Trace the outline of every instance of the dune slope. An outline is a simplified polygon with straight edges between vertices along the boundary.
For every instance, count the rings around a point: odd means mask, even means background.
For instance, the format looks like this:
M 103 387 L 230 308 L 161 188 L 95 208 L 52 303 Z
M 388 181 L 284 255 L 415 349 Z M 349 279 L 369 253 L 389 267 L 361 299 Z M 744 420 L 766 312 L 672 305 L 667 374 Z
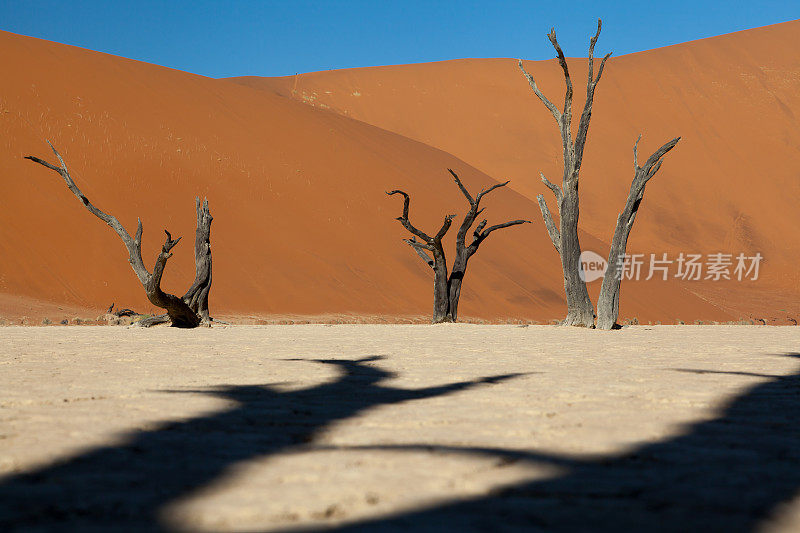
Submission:
M 764 255 L 758 282 L 684 282 L 682 286 L 734 314 L 778 318 L 800 313 L 796 259 L 800 253 L 799 218 L 794 204 L 800 193 L 800 61 L 794 45 L 800 22 L 795 21 L 610 59 L 597 91 L 581 180 L 581 226 L 586 232 L 607 243 L 633 177 L 632 147 L 639 132 L 644 134 L 640 147 L 641 160 L 673 136 L 683 137 L 650 185 L 629 243 L 629 252 L 676 256 L 680 253 Z M 446 62 L 321 72 L 283 78 L 235 78 L 236 83 L 256 87 L 388 129 L 451 153 L 497 179 L 511 179 L 513 188 L 532 200 L 541 193 L 552 203 L 551 193 L 537 179 L 540 169 L 553 181 L 561 181 L 561 144 L 553 119 L 535 96 L 512 59 L 467 59 Z M 526 62 L 526 67 L 553 102 L 563 102 L 563 75 L 555 61 Z M 581 112 L 586 71 L 585 59 L 569 59 L 576 95 L 575 116 Z M 630 300 L 623 285 L 622 311 L 640 313 L 637 303 Z M 607 52 L 601 35 L 597 52 Z
M 116 215 L 133 232 L 138 215 L 144 223 L 144 256 L 151 265 L 166 230 L 188 238 L 175 249 L 165 277 L 164 288 L 181 294 L 193 277 L 190 238 L 194 229 L 194 196 L 208 196 L 213 213 L 214 281 L 211 298 L 212 312 L 224 316 L 345 315 L 360 317 L 425 317 L 431 308 L 430 270 L 399 240 L 407 235 L 394 218 L 400 214 L 401 200 L 384 196 L 384 190 L 400 187 L 412 194 L 412 217 L 420 227 L 432 232 L 446 213 L 463 213 L 465 202 L 445 171 L 453 167 L 473 191 L 510 177 L 514 188 L 497 191 L 485 203 L 490 224 L 510 218 L 533 218 L 533 224 L 494 233 L 471 262 L 462 299 L 461 316 L 495 320 L 510 318 L 550 320 L 564 313 L 560 267 L 542 226 L 533 194 L 540 188 L 529 178 L 534 159 L 551 175 L 555 173 L 557 146 L 551 124 L 519 81 L 508 60 L 470 61 L 300 76 L 299 84 L 335 76 L 393 73 L 439 95 L 428 101 L 393 79 L 370 75 L 377 87 L 396 85 L 397 98 L 418 99 L 410 111 L 360 85 L 347 94 L 375 110 L 395 104 L 394 114 L 379 120 L 335 104 L 336 89 L 309 106 L 282 80 L 248 80 L 259 87 L 212 79 L 42 40 L 0 32 L 0 59 L 16 74 L 0 80 L 0 165 L 5 189 L 0 204 L 0 316 L 26 313 L 25 301 L 47 301 L 101 312 L 111 303 L 153 312 L 128 265 L 119 237 L 84 210 L 55 174 L 22 159 L 24 155 L 49 156 L 44 139 L 50 139 L 61 150 L 81 188 L 97 206 Z M 727 320 L 746 315 L 746 311 L 721 297 L 708 296 L 718 285 L 672 281 L 625 283 L 621 314 L 642 320 Z M 724 224 L 726 211 L 714 208 L 708 216 L 694 210 L 688 219 L 681 210 L 701 200 L 695 195 L 678 195 L 653 186 L 631 246 L 641 251 L 665 243 L 705 246 L 718 229 L 706 223 Z M 444 129 L 473 144 L 447 144 L 391 122 L 403 113 L 415 128 L 455 115 L 483 100 L 452 96 L 451 77 L 491 67 L 489 78 L 509 93 L 489 101 L 497 103 L 497 119 L 487 120 L 486 103 Z M 584 247 L 604 253 L 612 221 L 593 190 L 601 186 L 604 123 L 598 118 L 587 156 L 585 217 Z M 742 205 L 741 231 L 760 246 L 765 242 L 747 205 Z M 625 191 L 610 184 L 629 180 L 629 168 L 621 179 L 611 174 L 601 192 L 617 205 Z M 608 116 L 614 79 L 610 75 L 598 100 L 597 117 Z M 506 122 L 501 113 L 516 98 L 527 106 L 516 125 Z M 553 68 L 532 64 L 549 93 L 559 88 Z M 673 181 L 678 157 L 668 162 L 658 183 Z M 666 135 L 663 121 L 643 120 L 655 124 L 646 141 Z M 687 242 L 681 225 L 704 227 L 702 232 Z M 664 236 L 655 219 L 679 220 Z M 488 164 L 490 151 L 517 173 Z M 467 75 L 455 89 L 487 84 Z M 452 99 L 452 104 L 436 110 L 438 98 Z M 627 137 L 629 128 L 621 121 L 617 137 Z M 541 143 L 529 135 L 541 130 Z M 770 288 L 783 295 L 780 283 Z M 537 147 L 520 153 L 519 146 Z

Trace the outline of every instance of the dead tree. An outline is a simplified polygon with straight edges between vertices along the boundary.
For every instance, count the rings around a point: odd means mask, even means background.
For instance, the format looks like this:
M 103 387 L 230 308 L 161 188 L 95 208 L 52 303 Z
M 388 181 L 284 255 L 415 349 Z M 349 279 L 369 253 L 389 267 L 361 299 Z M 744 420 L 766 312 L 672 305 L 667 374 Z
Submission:
M 93 205 L 77 186 L 71 177 L 62 157 L 49 141 L 47 141 L 58 160 L 60 167 L 36 157 L 28 156 L 24 158 L 42 165 L 61 175 L 70 191 L 80 200 L 87 210 L 110 226 L 119 236 L 127 249 L 131 266 L 144 288 L 148 299 L 153 305 L 166 310 L 168 319 L 173 326 L 189 328 L 210 322 L 208 307 L 208 296 L 211 284 L 211 268 L 210 227 L 213 219 L 210 213 L 207 199 L 201 203 L 199 198 L 196 199 L 197 222 L 195 245 L 196 276 L 193 284 L 182 298 L 162 291 L 160 284 L 167 261 L 172 255 L 171 250 L 177 245 L 181 238 L 173 239 L 169 231 L 165 230 L 166 241 L 156 259 L 152 274 L 145 266 L 141 254 L 141 242 L 143 227 L 140 219 L 134 238 L 130 235 L 117 218 L 102 211 Z M 152 323 L 166 322 L 166 318 L 155 317 Z
M 469 203 L 470 207 L 459 228 L 456 238 L 456 255 L 449 275 L 442 240 L 449 229 L 456 214 L 445 216 L 441 227 L 433 237 L 418 229 L 409 220 L 409 211 L 410 197 L 406 192 L 399 190 L 388 191 L 387 195 L 401 194 L 404 198 L 403 213 L 397 219 L 412 235 L 412 239 L 404 239 L 434 272 L 434 292 L 433 323 L 456 322 L 458 307 L 463 281 L 469 260 L 477 251 L 481 243 L 495 230 L 530 222 L 526 220 L 515 220 L 487 227 L 487 219 L 482 220 L 473 230 L 471 244 L 466 244 L 467 234 L 485 208 L 479 208 L 482 198 L 496 189 L 506 186 L 509 182 L 499 183 L 481 191 L 473 198 L 454 171 L 448 168 L 455 182 Z
M 646 184 L 660 169 L 662 162 L 662 157 L 679 143 L 680 137 L 675 138 L 664 144 L 650 156 L 641 168 L 638 163 L 638 145 L 641 138 L 641 134 L 633 147 L 634 159 L 634 176 L 628 196 L 623 210 L 618 216 L 608 259 L 608 266 L 602 284 L 598 300 L 597 313 L 597 328 L 608 330 L 618 328 L 617 320 L 619 311 L 619 296 L 622 274 L 621 268 L 623 264 L 628 238 L 644 195 Z
M 589 48 L 586 98 L 574 141 L 572 137 L 572 111 L 573 87 L 565 56 L 556 38 L 555 30 L 551 29 L 548 37 L 557 54 L 557 58 L 564 75 L 566 87 L 563 109 L 559 110 L 539 89 L 534 79 L 524 68 L 522 60 L 518 60 L 518 64 L 534 92 L 554 117 L 561 135 L 563 150 L 563 175 L 561 187 L 551 182 L 540 172 L 541 181 L 555 194 L 559 217 L 558 228 L 542 195 L 538 195 L 538 201 L 549 236 L 561 259 L 566 299 L 568 310 L 563 324 L 590 327 L 594 326 L 594 313 L 585 282 L 580 275 L 580 256 L 581 252 L 578 234 L 579 202 L 578 193 L 579 175 L 592 112 L 592 107 L 595 90 L 603 72 L 604 66 L 611 53 L 604 56 L 594 77 L 594 48 L 601 30 L 601 21 L 598 19 L 597 32 L 590 40 Z

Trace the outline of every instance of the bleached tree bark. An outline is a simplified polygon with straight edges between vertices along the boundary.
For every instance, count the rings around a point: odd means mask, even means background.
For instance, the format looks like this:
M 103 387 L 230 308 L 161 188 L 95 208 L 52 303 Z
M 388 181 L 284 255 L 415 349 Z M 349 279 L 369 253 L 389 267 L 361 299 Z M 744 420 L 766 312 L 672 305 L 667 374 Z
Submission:
M 212 220 L 207 199 L 202 202 L 196 196 L 196 217 L 197 215 L 195 242 L 195 261 L 196 275 L 193 283 L 182 298 L 193 311 L 199 316 L 201 323 L 210 323 L 208 299 L 212 280 L 212 258 L 210 242 L 210 229 Z
M 573 87 L 567 63 L 563 52 L 557 41 L 555 30 L 551 29 L 548 37 L 557 54 L 557 59 L 564 75 L 566 87 L 563 109 L 559 110 L 539 89 L 533 77 L 524 68 L 522 60 L 518 60 L 518 65 L 538 98 L 553 115 L 561 135 L 563 151 L 563 174 L 561 186 L 554 184 L 540 173 L 541 181 L 554 193 L 560 222 L 557 226 L 543 196 L 538 195 L 538 201 L 549 236 L 561 259 L 567 308 L 567 316 L 561 324 L 588 327 L 594 327 L 594 310 L 584 281 L 580 276 L 580 258 L 581 250 L 578 235 L 579 203 L 578 191 L 580 170 L 591 117 L 594 94 L 603 72 L 604 66 L 611 53 L 604 56 L 595 77 L 594 72 L 594 49 L 601 30 L 601 20 L 598 20 L 597 32 L 590 40 L 589 48 L 586 98 L 574 140 L 571 127 L 572 117 Z
M 209 322 L 208 309 L 208 295 L 211 283 L 211 267 L 210 226 L 213 219 L 210 213 L 207 199 L 201 204 L 199 198 L 196 199 L 197 217 L 197 224 L 195 248 L 196 274 L 194 283 L 183 298 L 165 292 L 161 289 L 160 284 L 167 261 L 172 255 L 171 250 L 177 245 L 181 238 L 173 239 L 169 231 L 165 230 L 166 240 L 156 259 L 152 273 L 145 267 L 141 254 L 141 242 L 143 227 L 139 219 L 136 234 L 132 238 L 117 218 L 104 212 L 92 204 L 74 182 L 62 157 L 51 143 L 47 141 L 58 160 L 59 167 L 34 156 L 24 157 L 60 174 L 70 191 L 78 198 L 87 210 L 110 226 L 118 235 L 127 249 L 131 266 L 142 285 L 149 301 L 155 306 L 166 310 L 169 319 L 173 326 L 189 328 Z M 160 323 L 157 316 L 151 323 Z
M 475 227 L 470 244 L 466 244 L 467 234 L 485 208 L 480 208 L 480 203 L 483 197 L 498 188 L 506 186 L 509 182 L 499 183 L 481 191 L 473 198 L 454 171 L 448 169 L 455 182 L 469 203 L 470 207 L 459 228 L 456 238 L 456 254 L 452 269 L 448 275 L 445 253 L 442 244 L 442 239 L 449 229 L 456 214 L 446 216 L 442 226 L 434 237 L 429 236 L 412 225 L 408 218 L 410 198 L 408 194 L 400 190 L 387 191 L 387 195 L 401 194 L 404 198 L 403 215 L 396 219 L 413 235 L 411 239 L 404 239 L 434 272 L 434 296 L 433 323 L 456 322 L 461 290 L 469 259 L 476 253 L 480 245 L 494 231 L 512 226 L 531 222 L 526 220 L 515 220 L 487 227 L 486 218 Z
M 679 143 L 680 137 L 675 138 L 664 144 L 650 156 L 641 168 L 638 163 L 638 145 L 641 138 L 640 134 L 633 148 L 634 158 L 634 176 L 624 208 L 618 216 L 615 230 L 608 258 L 608 266 L 602 284 L 598 300 L 597 315 L 597 328 L 607 330 L 618 328 L 617 320 L 619 312 L 619 296 L 621 281 L 621 271 L 622 261 L 626 252 L 627 241 L 643 198 L 647 182 L 658 172 L 662 163 L 662 157 Z

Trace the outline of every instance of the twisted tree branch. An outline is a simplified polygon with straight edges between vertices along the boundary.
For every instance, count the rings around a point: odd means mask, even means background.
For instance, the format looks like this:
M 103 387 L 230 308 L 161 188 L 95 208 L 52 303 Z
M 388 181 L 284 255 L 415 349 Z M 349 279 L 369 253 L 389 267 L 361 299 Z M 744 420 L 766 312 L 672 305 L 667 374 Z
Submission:
M 482 229 L 486 226 L 487 221 L 483 220 L 476 229 L 473 235 L 475 238 L 468 248 L 469 254 L 471 256 L 476 252 L 480 244 L 493 232 L 497 230 L 509 227 L 526 223 L 530 223 L 532 221 L 519 219 L 491 226 L 485 229 Z
M 94 206 L 78 187 L 72 178 L 62 157 L 49 140 L 47 142 L 61 165 L 56 166 L 35 156 L 26 156 L 25 158 L 41 165 L 58 173 L 64 180 L 68 188 L 81 202 L 89 212 L 102 220 L 118 234 L 129 253 L 129 261 L 135 273 L 142 284 L 146 284 L 150 278 L 150 273 L 144 264 L 141 255 L 141 246 L 142 224 L 138 221 L 136 237 L 132 238 L 116 217 L 106 213 Z
M 397 194 L 401 194 L 404 198 L 403 211 L 402 215 L 396 218 L 407 230 L 427 243 L 431 243 L 434 239 L 411 224 L 409 217 L 410 196 L 402 190 L 392 190 L 385 193 L 390 196 Z
M 116 217 L 105 212 L 93 205 L 74 182 L 61 155 L 48 139 L 48 143 L 59 162 L 59 167 L 35 156 L 26 156 L 25 158 L 56 172 L 63 178 L 68 188 L 81 202 L 87 210 L 112 228 L 118 235 L 128 251 L 130 263 L 134 272 L 144 288 L 149 301 L 156 306 L 166 309 L 173 325 L 180 327 L 195 327 L 201 322 L 196 309 L 192 307 L 183 299 L 162 291 L 160 284 L 168 260 L 172 255 L 171 251 L 182 238 L 173 239 L 170 233 L 166 230 L 166 240 L 156 259 L 152 274 L 144 265 L 141 254 L 141 241 L 143 230 L 141 219 L 137 219 L 137 230 L 133 239 Z M 210 225 L 210 214 L 207 221 L 206 232 Z M 210 278 L 210 257 L 209 259 L 209 280 Z M 207 212 L 207 202 L 205 206 Z

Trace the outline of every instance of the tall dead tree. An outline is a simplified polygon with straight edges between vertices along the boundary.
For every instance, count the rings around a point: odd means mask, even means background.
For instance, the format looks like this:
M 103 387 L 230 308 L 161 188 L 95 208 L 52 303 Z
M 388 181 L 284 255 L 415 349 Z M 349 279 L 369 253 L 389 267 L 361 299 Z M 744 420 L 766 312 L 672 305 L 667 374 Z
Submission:
M 602 284 L 598 300 L 597 313 L 597 328 L 608 330 L 618 327 L 617 322 L 619 310 L 619 295 L 623 262 L 626 251 L 627 241 L 645 192 L 646 183 L 661 169 L 662 157 L 679 143 L 680 137 L 675 138 L 664 144 L 650 156 L 641 168 L 638 163 L 638 145 L 641 138 L 641 134 L 633 147 L 634 159 L 634 176 L 631 186 L 623 211 L 618 215 L 608 259 L 608 266 Z
M 190 328 L 209 323 L 208 297 L 211 284 L 211 271 L 212 267 L 210 241 L 210 227 L 213 219 L 210 213 L 207 199 L 201 203 L 199 198 L 196 199 L 197 222 L 195 244 L 195 254 L 196 276 L 192 285 L 182 298 L 163 291 L 160 286 L 162 277 L 167 261 L 172 255 L 171 250 L 177 245 L 181 238 L 174 239 L 166 229 L 166 240 L 156 259 L 152 273 L 145 267 L 141 254 L 141 242 L 143 227 L 140 219 L 134 238 L 130 235 L 117 218 L 102 211 L 93 205 L 77 186 L 71 177 L 63 158 L 51 143 L 47 141 L 58 160 L 59 167 L 37 157 L 29 156 L 24 158 L 49 168 L 61 175 L 70 191 L 81 201 L 88 211 L 106 223 L 118 234 L 128 251 L 130 265 L 143 286 L 148 299 L 153 305 L 166 310 L 169 321 L 176 327 Z
M 559 110 L 539 89 L 534 79 L 524 68 L 522 60 L 518 60 L 518 65 L 536 95 L 552 114 L 560 131 L 563 149 L 563 174 L 561 187 L 551 182 L 540 172 L 541 181 L 555 194 L 559 217 L 559 226 L 557 227 L 543 196 L 538 195 L 538 202 L 549 236 L 561 259 L 565 292 L 568 310 L 563 324 L 590 327 L 594 326 L 594 312 L 584 280 L 580 277 L 580 256 L 581 252 L 578 234 L 579 202 L 578 194 L 579 176 L 590 121 L 595 90 L 603 72 L 604 66 L 611 53 L 604 56 L 594 77 L 594 48 L 601 30 L 601 21 L 598 19 L 597 32 L 590 40 L 589 48 L 586 98 L 574 141 L 572 137 L 572 115 L 573 87 L 564 53 L 557 41 L 555 30 L 551 29 L 548 37 L 557 54 L 557 58 L 564 75 L 566 87 L 563 109 Z
M 594 72 L 594 49 L 603 23 L 598 19 L 596 34 L 590 39 L 589 46 L 586 98 L 574 142 L 571 128 L 573 88 L 565 56 L 557 41 L 554 28 L 548 35 L 564 75 L 566 87 L 564 106 L 561 111 L 540 91 L 534 79 L 525 69 L 520 59 L 518 64 L 534 92 L 555 118 L 562 138 L 564 168 L 561 187 L 551 182 L 540 172 L 540 179 L 554 194 L 558 208 L 559 227 L 554 221 L 543 195 L 538 195 L 538 201 L 547 231 L 561 259 L 568 312 L 563 324 L 590 327 L 595 327 L 593 307 L 588 295 L 585 281 L 581 276 L 580 256 L 581 252 L 578 236 L 579 199 L 578 194 L 579 174 L 590 121 L 595 90 L 601 78 L 605 64 L 611 53 L 604 55 L 595 77 Z M 638 165 L 638 139 L 634 147 L 634 177 L 624 209 L 619 215 L 609 254 L 608 265 L 601 288 L 598 303 L 597 329 L 611 329 L 617 327 L 621 278 L 620 259 L 624 258 L 628 238 L 645 191 L 646 184 L 658 171 L 662 163 L 662 157 L 674 147 L 681 138 L 677 137 L 663 145 L 651 155 L 643 168 Z
M 506 186 L 509 182 L 499 183 L 481 191 L 473 198 L 454 171 L 448 169 L 455 182 L 467 200 L 470 206 L 459 228 L 456 238 L 456 255 L 449 275 L 442 240 L 449 229 L 456 214 L 445 216 L 441 227 L 433 237 L 416 228 L 409 220 L 409 210 L 410 198 L 408 194 L 401 190 L 388 191 L 387 195 L 401 194 L 404 198 L 403 213 L 397 219 L 412 235 L 412 239 L 404 239 L 434 272 L 434 292 L 433 323 L 456 322 L 458 307 L 463 281 L 469 260 L 477 251 L 481 243 L 493 232 L 499 229 L 530 222 L 526 220 L 515 220 L 487 227 L 487 219 L 482 220 L 473 230 L 470 245 L 466 243 L 468 233 L 485 208 L 479 208 L 482 198 L 496 189 Z

